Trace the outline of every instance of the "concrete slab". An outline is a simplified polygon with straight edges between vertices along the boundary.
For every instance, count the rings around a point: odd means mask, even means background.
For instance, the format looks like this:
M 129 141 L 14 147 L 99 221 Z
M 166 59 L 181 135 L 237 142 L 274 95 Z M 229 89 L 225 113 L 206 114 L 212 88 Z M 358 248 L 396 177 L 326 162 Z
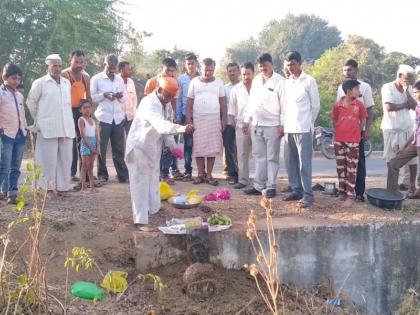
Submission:
M 342 224 L 327 224 L 303 218 L 289 217 L 275 219 L 276 239 L 280 249 L 279 269 L 282 281 L 298 287 L 304 287 L 319 283 L 326 279 L 330 280 L 336 292 L 343 292 L 354 302 L 365 310 L 374 314 L 388 315 L 395 311 L 406 289 L 416 285 L 420 279 L 420 220 L 394 222 L 390 223 Z M 152 268 L 176 262 L 187 258 L 186 248 L 186 236 L 167 236 L 157 232 L 149 233 L 135 232 L 134 236 L 137 249 L 136 267 L 142 272 Z M 228 231 L 210 234 L 210 258 L 212 263 L 231 269 L 241 269 L 243 265 L 255 262 L 255 255 L 245 234 L 247 224 L 243 223 Z M 261 222 L 259 234 L 266 249 L 267 245 L 265 226 Z

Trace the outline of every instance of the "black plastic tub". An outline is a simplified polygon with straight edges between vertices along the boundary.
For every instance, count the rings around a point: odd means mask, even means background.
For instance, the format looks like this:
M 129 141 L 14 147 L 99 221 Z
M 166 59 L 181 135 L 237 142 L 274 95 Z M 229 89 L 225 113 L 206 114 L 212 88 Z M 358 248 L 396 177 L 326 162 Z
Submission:
M 381 208 L 390 209 L 401 209 L 402 205 L 402 201 L 406 198 L 402 193 L 395 191 L 382 188 L 372 188 L 366 190 L 366 194 L 368 199 L 371 204 Z

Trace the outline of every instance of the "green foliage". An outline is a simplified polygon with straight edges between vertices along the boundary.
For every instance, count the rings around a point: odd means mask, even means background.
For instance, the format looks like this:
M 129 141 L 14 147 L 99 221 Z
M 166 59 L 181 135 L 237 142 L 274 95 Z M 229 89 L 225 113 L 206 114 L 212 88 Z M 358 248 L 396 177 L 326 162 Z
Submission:
M 317 59 L 328 49 L 336 46 L 341 43 L 340 31 L 335 27 L 329 25 L 327 21 L 314 15 L 301 14 L 297 16 L 290 14 L 281 20 L 273 20 L 268 23 L 259 34 L 258 43 L 259 41 L 259 51 L 264 52 L 268 52 L 272 54 L 275 67 L 278 71 L 282 69 L 284 56 L 288 51 L 295 50 L 300 52 L 303 59 L 310 62 Z
M 239 41 L 226 49 L 225 55 L 222 62 L 222 66 L 224 67 L 230 62 L 236 62 L 240 65 L 246 62 L 250 62 L 255 63 L 260 51 L 258 46 L 258 42 L 252 37 L 248 39 Z
M 94 266 L 94 260 L 92 257 L 92 250 L 88 248 L 80 247 L 74 247 L 71 252 L 71 257 L 67 257 L 65 261 L 64 265 L 66 268 L 71 266 L 71 267 L 75 269 L 76 272 L 79 272 L 80 268 L 81 267 L 85 269 L 85 270 L 90 269 Z
M 0 63 L 4 64 L 10 61 L 18 64 L 23 68 L 26 84 L 44 73 L 43 66 L 45 57 L 52 53 L 59 53 L 64 61 L 72 50 L 82 49 L 91 56 L 116 51 L 119 38 L 122 37 L 122 27 L 118 20 L 119 14 L 114 9 L 114 5 L 120 0 L 98 0 L 92 1 L 80 0 L 66 1 L 50 0 L 1 0 L 0 5 L 0 32 L 2 36 L 2 43 L 0 47 Z
M 334 103 L 335 105 L 336 99 L 336 95 L 335 91 L 334 93 L 329 91 L 321 90 L 320 93 L 320 102 L 321 104 L 320 108 L 320 112 L 315 124 L 316 126 L 331 127 L 332 127 L 332 123 L 331 114 Z

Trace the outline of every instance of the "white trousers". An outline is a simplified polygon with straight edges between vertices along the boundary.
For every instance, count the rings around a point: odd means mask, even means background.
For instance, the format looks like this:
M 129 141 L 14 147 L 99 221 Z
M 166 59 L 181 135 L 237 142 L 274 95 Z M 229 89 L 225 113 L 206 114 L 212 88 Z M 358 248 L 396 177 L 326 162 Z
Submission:
M 43 138 L 41 133 L 38 131 L 37 136 L 35 150 L 35 159 L 36 163 L 41 164 L 41 171 L 42 175 L 38 185 L 43 189 L 62 191 L 68 191 L 71 180 L 71 169 L 72 157 L 73 139 L 65 137 L 55 138 Z
M 161 204 L 159 188 L 159 170 L 153 175 L 148 175 L 140 174 L 136 168 L 132 165 L 127 165 L 129 172 L 130 190 L 132 202 L 133 218 L 134 224 L 148 224 L 149 220 L 149 213 L 152 214 L 156 213 L 160 210 Z
M 236 144 L 237 148 L 238 170 L 238 182 L 245 185 L 249 185 L 249 162 L 252 148 L 251 135 L 244 135 L 242 129 L 237 127 L 236 130 Z

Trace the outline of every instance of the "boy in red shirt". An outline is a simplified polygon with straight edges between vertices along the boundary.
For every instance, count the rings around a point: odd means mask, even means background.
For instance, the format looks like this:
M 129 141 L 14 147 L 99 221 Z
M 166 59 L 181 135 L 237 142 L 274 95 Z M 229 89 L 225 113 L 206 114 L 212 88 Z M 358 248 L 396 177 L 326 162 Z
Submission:
M 360 83 L 356 80 L 345 80 L 342 85 L 345 95 L 334 105 L 332 113 L 333 126 L 335 130 L 335 143 L 334 143 L 337 167 L 337 171 L 339 182 L 339 194 L 340 200 L 344 201 L 344 206 L 351 206 L 354 198 L 354 191 L 359 153 L 359 143 L 361 139 L 361 132 L 365 125 L 367 114 L 364 104 L 357 99 L 360 95 L 359 87 Z

